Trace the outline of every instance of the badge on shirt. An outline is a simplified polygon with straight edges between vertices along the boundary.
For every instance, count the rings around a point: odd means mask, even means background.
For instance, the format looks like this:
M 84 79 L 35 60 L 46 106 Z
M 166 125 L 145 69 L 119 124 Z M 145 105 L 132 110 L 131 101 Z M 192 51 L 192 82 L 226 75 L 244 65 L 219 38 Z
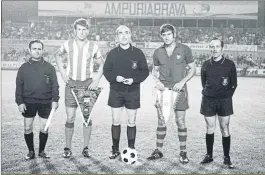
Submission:
M 181 56 L 180 54 L 177 54 L 177 58 L 178 60 L 182 57 Z
M 44 75 L 45 77 L 45 82 L 46 84 L 50 84 L 50 77 L 48 75 Z
M 228 77 L 222 77 L 222 84 L 223 86 L 227 86 L 228 84 Z
M 138 61 L 133 61 L 132 59 L 132 69 L 137 69 L 138 65 Z

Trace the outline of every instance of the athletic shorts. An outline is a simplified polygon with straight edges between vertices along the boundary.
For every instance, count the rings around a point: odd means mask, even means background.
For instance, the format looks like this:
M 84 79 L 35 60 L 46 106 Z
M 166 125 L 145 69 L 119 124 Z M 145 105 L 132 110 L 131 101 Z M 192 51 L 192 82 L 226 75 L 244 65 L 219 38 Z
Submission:
M 185 111 L 189 108 L 188 95 L 187 90 L 185 89 L 183 90 L 181 90 L 180 95 L 177 101 L 176 100 L 176 104 L 173 104 L 173 107 L 175 111 Z M 156 104 L 159 104 L 159 102 L 157 99 Z
M 109 97 L 108 101 L 108 105 L 113 108 L 117 108 L 125 106 L 128 109 L 136 109 L 140 108 L 140 91 L 135 91 L 131 92 L 127 91 L 122 92 L 112 89 L 110 89 Z
M 215 116 L 216 114 L 219 116 L 228 116 L 233 114 L 233 108 L 232 101 L 232 97 L 221 99 L 212 99 L 208 97 L 203 96 L 202 99 L 201 108 L 200 113 L 205 116 L 208 117 Z
M 36 115 L 38 111 L 38 115 L 42 118 L 46 119 L 48 118 L 51 111 L 52 107 L 51 103 L 47 104 L 35 103 L 33 104 L 29 103 L 25 103 L 26 107 L 25 113 L 22 113 L 22 115 L 26 118 L 32 118 L 36 116 Z
M 66 85 L 65 88 L 65 106 L 68 107 L 77 108 L 78 106 L 74 97 L 71 91 L 71 88 L 78 88 L 87 89 L 91 83 L 92 81 L 92 79 L 89 79 L 85 81 L 78 81 L 72 80 L 70 79 Z
M 184 90 L 182 90 L 180 96 L 179 95 L 179 100 L 176 101 L 176 104 L 174 104 L 174 110 L 177 111 L 184 111 L 188 109 L 189 108 L 188 99 L 188 94 L 186 89 Z

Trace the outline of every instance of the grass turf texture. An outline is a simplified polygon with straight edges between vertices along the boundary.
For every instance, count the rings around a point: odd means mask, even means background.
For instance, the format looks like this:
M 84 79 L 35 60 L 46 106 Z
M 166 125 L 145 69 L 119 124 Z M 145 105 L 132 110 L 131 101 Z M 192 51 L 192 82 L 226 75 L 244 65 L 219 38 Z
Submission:
M 175 120 L 172 116 L 168 122 L 168 130 L 164 145 L 164 157 L 156 161 L 147 161 L 146 159 L 151 153 L 155 147 L 156 141 L 156 134 L 157 120 L 152 93 L 153 82 L 151 76 L 141 85 L 141 108 L 138 112 L 137 121 L 136 148 L 138 152 L 138 162 L 134 165 L 127 165 L 119 160 L 109 160 L 108 156 L 110 152 L 112 143 L 111 136 L 111 111 L 107 104 L 109 87 L 104 77 L 101 79 L 100 86 L 104 87 L 103 93 L 98 106 L 95 106 L 95 114 L 93 117 L 93 129 L 89 148 L 93 156 L 88 159 L 83 157 L 81 153 L 83 148 L 82 121 L 78 112 L 75 123 L 75 132 L 73 138 L 72 146 L 73 158 L 65 160 L 62 156 L 65 144 L 64 125 L 66 120 L 66 116 L 64 104 L 64 85 L 59 73 L 58 78 L 60 86 L 60 97 L 59 108 L 56 112 L 49 130 L 49 136 L 45 151 L 52 157 L 48 160 L 44 160 L 39 158 L 29 161 L 25 161 L 25 156 L 28 152 L 24 138 L 23 117 L 19 112 L 14 98 L 15 88 L 15 79 L 17 71 L 2 71 L 2 156 L 1 164 L 3 174 L 7 173 L 12 174 L 20 173 L 27 174 L 31 173 L 36 174 L 94 174 L 98 173 L 103 174 L 111 174 L 122 173 L 131 174 L 135 173 L 148 174 L 172 174 L 194 174 L 216 173 L 225 174 L 265 174 L 265 161 L 264 157 L 265 151 L 265 139 L 264 135 L 265 131 L 264 109 L 265 103 L 265 79 L 259 78 L 246 78 L 242 77 L 238 78 L 238 87 L 233 98 L 235 114 L 231 118 L 230 124 L 231 140 L 231 149 L 230 153 L 232 162 L 236 168 L 232 170 L 227 169 L 223 164 L 222 138 L 217 120 L 215 133 L 214 154 L 214 162 L 208 165 L 200 165 L 199 163 L 206 152 L 205 139 L 205 134 L 206 128 L 203 116 L 199 113 L 201 97 L 201 86 L 200 77 L 196 76 L 188 83 L 190 108 L 187 112 L 186 117 L 188 132 L 187 148 L 190 161 L 186 166 L 179 163 L 179 144 Z M 121 150 L 127 147 L 126 122 L 126 117 L 123 117 L 121 132 L 121 137 L 120 146 Z M 39 118 L 37 115 L 34 122 L 34 137 L 35 151 L 38 152 Z

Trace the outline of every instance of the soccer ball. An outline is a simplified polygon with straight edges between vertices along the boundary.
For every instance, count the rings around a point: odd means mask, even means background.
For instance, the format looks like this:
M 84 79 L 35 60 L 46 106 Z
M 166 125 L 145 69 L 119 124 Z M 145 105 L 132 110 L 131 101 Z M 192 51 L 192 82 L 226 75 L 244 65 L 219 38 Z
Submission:
M 136 163 L 137 159 L 137 151 L 135 149 L 127 148 L 123 150 L 121 154 L 121 158 L 124 163 L 128 164 L 132 164 Z

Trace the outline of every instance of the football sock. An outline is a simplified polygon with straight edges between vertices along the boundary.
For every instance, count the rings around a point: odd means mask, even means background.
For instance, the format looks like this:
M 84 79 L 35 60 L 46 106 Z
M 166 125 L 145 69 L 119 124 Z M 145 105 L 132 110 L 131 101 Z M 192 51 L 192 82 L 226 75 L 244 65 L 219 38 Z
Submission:
M 84 147 L 88 147 L 91 135 L 92 131 L 92 125 L 88 125 L 87 127 L 83 125 L 83 131 L 84 143 Z
M 212 158 L 213 153 L 213 149 L 214 139 L 214 133 L 212 134 L 206 134 L 206 141 L 207 155 L 210 155 Z
M 121 134 L 121 125 L 117 125 L 116 127 L 116 125 L 112 125 L 111 130 L 112 135 L 113 147 L 114 150 L 117 151 L 119 150 L 120 132 Z
M 66 147 L 70 149 L 71 149 L 71 144 L 74 131 L 74 123 L 66 123 L 65 126 L 65 131 L 66 143 Z
M 127 133 L 128 143 L 128 147 L 131 147 L 129 148 L 135 149 L 135 145 L 136 131 L 136 126 L 133 127 L 127 126 Z
M 40 154 L 43 150 L 44 151 L 47 141 L 48 137 L 48 133 L 44 133 L 40 132 L 39 135 L 39 152 Z
M 178 136 L 180 144 L 180 151 L 186 152 L 187 151 L 186 148 L 187 134 L 187 128 L 182 129 L 178 128 Z
M 162 150 L 162 149 L 164 141 L 166 134 L 167 127 L 157 127 L 157 135 L 156 133 L 157 140 L 156 145 L 158 150 L 159 149 L 161 152 Z
M 224 155 L 225 157 L 229 157 L 230 145 L 231 141 L 231 137 L 229 136 L 227 137 L 222 137 L 222 142 Z
M 26 142 L 27 146 L 29 150 L 30 151 L 34 151 L 34 140 L 33 142 L 34 138 L 33 140 L 34 136 L 33 132 L 29 134 L 24 134 L 24 138 Z

